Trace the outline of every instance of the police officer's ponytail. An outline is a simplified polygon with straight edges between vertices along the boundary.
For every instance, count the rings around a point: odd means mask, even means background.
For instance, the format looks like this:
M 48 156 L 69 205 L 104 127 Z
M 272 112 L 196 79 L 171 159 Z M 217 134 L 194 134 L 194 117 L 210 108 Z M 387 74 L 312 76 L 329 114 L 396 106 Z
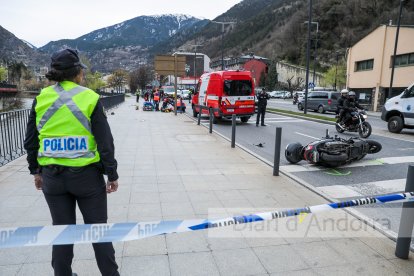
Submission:
M 57 70 L 52 68 L 49 72 L 45 75 L 48 80 L 52 81 L 61 82 L 67 80 L 71 81 L 75 79 L 75 78 L 81 71 L 82 70 L 81 67 L 77 66 L 75 67 L 70 68 L 63 70 Z

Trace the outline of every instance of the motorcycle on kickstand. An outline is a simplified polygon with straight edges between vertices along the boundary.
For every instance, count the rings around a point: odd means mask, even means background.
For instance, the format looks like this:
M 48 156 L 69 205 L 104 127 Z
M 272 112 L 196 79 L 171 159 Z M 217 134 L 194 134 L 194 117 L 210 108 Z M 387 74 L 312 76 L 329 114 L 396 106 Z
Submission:
M 337 115 L 337 120 L 335 126 L 337 132 L 342 133 L 346 131 L 351 132 L 358 132 L 360 137 L 363 138 L 367 138 L 371 135 L 372 129 L 370 123 L 366 121 L 367 117 L 366 111 L 362 110 L 356 110 L 352 112 L 351 113 L 351 118 L 349 121 L 344 124 L 341 123 L 341 117 L 340 119 Z
M 363 140 L 357 137 L 346 139 L 341 138 L 336 135 L 334 137 L 330 137 L 327 130 L 326 137 L 303 146 L 299 143 L 292 143 L 288 144 L 285 150 L 285 156 L 287 161 L 293 164 L 300 162 L 301 160 L 305 160 L 312 164 L 320 165 L 328 167 L 335 167 L 347 164 L 353 161 L 360 160 L 368 154 L 378 153 L 382 148 L 381 144 L 372 140 Z

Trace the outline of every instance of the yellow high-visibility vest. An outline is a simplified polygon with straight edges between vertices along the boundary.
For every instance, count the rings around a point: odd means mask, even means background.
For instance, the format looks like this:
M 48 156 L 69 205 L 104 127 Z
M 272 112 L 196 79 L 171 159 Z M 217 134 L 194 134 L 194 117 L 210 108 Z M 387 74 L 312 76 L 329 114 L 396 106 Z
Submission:
M 67 81 L 63 81 L 55 85 L 44 88 L 36 98 L 36 124 L 39 135 L 39 142 L 38 161 L 41 166 L 50 165 L 58 165 L 76 167 L 82 167 L 99 161 L 100 157 L 97 148 L 96 142 L 91 130 L 91 116 L 95 108 L 99 98 L 98 94 L 88 88 L 83 87 L 73 82 Z

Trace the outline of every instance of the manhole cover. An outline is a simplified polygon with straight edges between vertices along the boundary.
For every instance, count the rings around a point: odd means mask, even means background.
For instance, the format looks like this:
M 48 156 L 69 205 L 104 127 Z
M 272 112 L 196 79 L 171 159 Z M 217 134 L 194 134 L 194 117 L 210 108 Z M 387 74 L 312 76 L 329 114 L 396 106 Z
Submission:
M 183 142 L 203 142 L 216 141 L 216 139 L 214 136 L 206 135 L 178 135 L 177 134 L 176 139 Z

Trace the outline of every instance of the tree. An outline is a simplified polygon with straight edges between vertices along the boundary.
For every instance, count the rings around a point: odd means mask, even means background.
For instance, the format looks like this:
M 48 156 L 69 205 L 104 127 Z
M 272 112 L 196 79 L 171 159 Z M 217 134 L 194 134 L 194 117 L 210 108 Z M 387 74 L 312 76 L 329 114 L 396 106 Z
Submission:
M 128 75 L 128 73 L 124 70 L 120 69 L 116 69 L 108 79 L 108 85 L 111 87 L 116 88 L 114 89 L 118 92 L 121 92 L 123 85 L 127 83 Z
M 87 87 L 95 91 L 97 91 L 101 88 L 105 86 L 105 81 L 103 81 L 102 77 L 102 73 L 98 72 L 92 72 L 89 70 L 88 69 L 85 75 L 84 82 L 84 83 Z
M 138 71 L 138 84 L 140 88 L 141 86 L 141 90 L 144 90 L 146 86 L 151 79 L 151 76 L 149 68 L 145 66 L 146 67 L 140 67 Z
M 324 72 L 322 83 L 323 86 L 328 86 L 335 87 L 335 83 L 336 83 L 336 87 L 337 89 L 345 87 L 346 83 L 346 66 L 344 62 L 338 64 L 338 66 L 334 65 L 331 67 L 329 69 L 325 74 Z
M 266 87 L 270 90 L 274 90 L 276 87 L 277 82 L 278 84 L 278 75 L 276 67 L 276 62 L 272 62 L 270 66 L 268 76 L 266 80 Z
M 7 79 L 7 68 L 3 67 L 0 66 L 0 82 L 8 80 Z
M 9 64 L 8 68 L 9 70 L 9 78 L 10 76 L 9 82 L 13 83 L 13 84 L 17 82 L 19 84 L 22 77 L 27 68 L 23 62 L 18 62 L 20 63 L 15 63 Z
M 146 66 L 143 66 L 131 72 L 129 78 L 129 87 L 130 85 L 131 92 L 136 92 L 139 87 L 142 90 L 144 90 L 146 86 L 150 81 L 151 79 L 151 75 L 150 68 Z

